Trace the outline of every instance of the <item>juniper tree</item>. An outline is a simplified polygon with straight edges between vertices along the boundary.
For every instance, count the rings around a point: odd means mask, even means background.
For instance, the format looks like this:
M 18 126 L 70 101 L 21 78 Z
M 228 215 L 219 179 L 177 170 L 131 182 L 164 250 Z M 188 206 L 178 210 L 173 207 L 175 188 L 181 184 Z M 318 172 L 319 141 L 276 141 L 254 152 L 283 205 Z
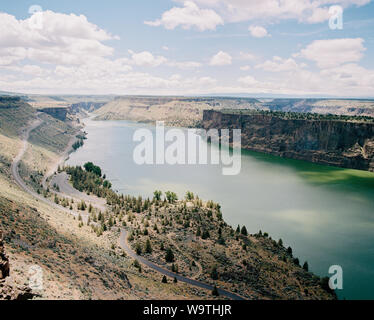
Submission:
M 245 236 L 249 235 L 248 234 L 247 230 L 245 226 L 243 226 L 241 230 L 241 234 Z
M 135 250 L 137 255 L 141 255 L 142 253 L 142 249 L 140 243 L 137 243 L 136 246 Z
M 210 275 L 213 280 L 218 280 L 218 273 L 217 268 L 218 267 L 214 266 L 211 271 Z
M 166 252 L 165 258 L 166 262 L 170 262 L 169 263 L 174 261 L 174 255 L 172 250 L 170 249 L 172 248 L 168 248 Z
M 167 279 L 165 275 L 164 275 L 162 279 L 162 283 L 166 283 L 165 284 L 167 283 Z
M 306 261 L 303 266 L 303 269 L 308 272 L 309 270 L 309 266 L 307 261 Z
M 149 239 L 147 239 L 145 247 L 145 252 L 149 254 L 153 253 L 152 252 L 152 249 L 151 244 Z
M 218 297 L 219 295 L 218 288 L 215 286 L 217 285 L 215 285 L 212 291 L 212 295 Z

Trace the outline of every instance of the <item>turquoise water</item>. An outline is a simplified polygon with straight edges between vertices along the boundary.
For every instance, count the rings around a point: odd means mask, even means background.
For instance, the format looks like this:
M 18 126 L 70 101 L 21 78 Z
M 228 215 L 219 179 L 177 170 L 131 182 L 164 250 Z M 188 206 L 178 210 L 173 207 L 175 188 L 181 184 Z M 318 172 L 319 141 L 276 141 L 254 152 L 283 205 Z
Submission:
M 241 173 L 236 176 L 223 176 L 221 167 L 217 165 L 185 165 L 181 166 L 157 165 L 137 166 L 133 160 L 133 150 L 137 144 L 132 139 L 135 130 L 144 127 L 154 130 L 152 126 L 122 121 L 97 121 L 86 120 L 87 139 L 83 147 L 73 154 L 67 163 L 81 165 L 90 160 L 102 167 L 107 176 L 113 182 L 113 189 L 125 194 L 151 196 L 156 189 L 175 191 L 181 199 L 189 189 L 203 199 L 218 202 L 222 205 L 225 220 L 232 225 L 246 225 L 249 232 L 254 233 L 260 230 L 267 232 L 275 239 L 281 238 L 286 246 L 290 245 L 301 262 L 308 261 L 310 270 L 321 276 L 327 276 L 330 265 L 340 265 L 344 272 L 344 289 L 338 292 L 339 298 L 356 299 L 374 299 L 374 173 L 323 166 L 300 161 L 285 159 L 257 153 L 243 152 Z

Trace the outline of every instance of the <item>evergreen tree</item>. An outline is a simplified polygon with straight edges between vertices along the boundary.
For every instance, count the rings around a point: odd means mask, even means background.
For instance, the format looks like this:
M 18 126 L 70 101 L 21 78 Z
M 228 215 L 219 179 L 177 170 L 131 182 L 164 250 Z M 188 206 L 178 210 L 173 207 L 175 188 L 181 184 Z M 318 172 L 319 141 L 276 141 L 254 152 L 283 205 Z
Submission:
M 245 226 L 243 226 L 241 230 L 241 234 L 245 236 L 248 236 L 248 234 L 247 230 Z
M 166 252 L 165 260 L 170 263 L 174 261 L 174 255 L 172 250 L 170 249 L 172 248 L 168 248 Z
M 196 235 L 197 237 L 201 236 L 201 232 L 200 225 L 197 229 Z
M 162 192 L 160 190 L 156 190 L 154 193 L 154 200 L 159 201 L 161 200 Z
M 142 249 L 140 243 L 137 243 L 136 246 L 136 253 L 137 255 L 141 255 L 142 253 Z
M 292 257 L 293 254 L 292 249 L 293 248 L 289 247 L 287 249 L 287 253 Z
M 283 243 L 282 239 L 279 239 L 278 244 L 280 247 L 283 247 Z
M 147 239 L 145 247 L 145 251 L 147 254 L 151 254 L 152 253 L 152 249 L 151 244 L 149 239 Z
M 202 239 L 204 240 L 210 238 L 210 236 L 209 231 L 205 230 L 204 231 L 202 234 Z
M 212 295 L 216 297 L 220 296 L 219 295 L 218 289 L 216 285 L 215 285 L 212 291 Z
M 166 284 L 168 282 L 166 276 L 164 275 L 162 279 L 162 283 Z
M 303 269 L 308 272 L 309 270 L 309 266 L 307 261 L 306 261 L 303 266 Z
M 218 280 L 218 273 L 217 268 L 218 267 L 214 266 L 211 271 L 210 275 L 213 280 Z

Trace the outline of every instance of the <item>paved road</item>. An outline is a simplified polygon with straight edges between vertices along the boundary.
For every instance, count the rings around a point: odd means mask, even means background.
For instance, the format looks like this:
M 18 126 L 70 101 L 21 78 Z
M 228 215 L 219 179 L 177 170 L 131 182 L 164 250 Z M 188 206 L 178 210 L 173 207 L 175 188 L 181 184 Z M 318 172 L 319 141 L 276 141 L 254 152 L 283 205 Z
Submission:
M 74 136 L 74 137 L 71 138 L 67 146 L 61 155 L 58 161 L 49 169 L 44 178 L 42 182 L 42 184 L 45 189 L 47 189 L 48 185 L 47 180 L 49 178 L 57 171 L 58 167 L 58 166 L 63 165 L 65 161 L 69 158 L 69 154 L 73 151 L 73 144 L 79 139 Z
M 105 199 L 101 198 L 81 192 L 75 189 L 69 182 L 69 177 L 66 172 L 62 172 L 52 176 L 49 185 L 53 186 L 56 184 L 59 188 L 59 192 L 55 192 L 59 195 L 63 197 L 69 196 L 71 198 L 82 200 L 86 202 L 90 203 L 96 208 L 104 212 L 107 208 Z
M 19 164 L 24 155 L 27 150 L 28 146 L 28 140 L 31 132 L 40 126 L 44 122 L 40 119 L 36 119 L 27 129 L 21 136 L 22 142 L 22 146 L 18 154 L 14 159 L 11 165 L 11 171 L 14 178 L 17 184 L 28 193 L 38 200 L 47 204 L 58 210 L 63 211 L 77 217 L 79 216 L 79 213 L 72 211 L 57 204 L 45 198 L 37 193 L 26 185 L 26 184 L 21 177 L 19 173 Z M 87 215 L 81 214 L 83 220 L 87 220 Z
M 141 256 L 138 256 L 130 247 L 128 243 L 127 238 L 128 234 L 126 230 L 121 229 L 121 233 L 119 241 L 120 245 L 125 251 L 128 255 L 137 260 L 141 263 L 154 270 L 160 273 L 169 277 L 175 278 L 179 281 L 204 289 L 212 291 L 213 290 L 213 286 L 199 281 L 188 278 L 172 272 L 157 265 Z M 231 292 L 222 289 L 218 289 L 219 294 L 234 300 L 245 300 L 244 298 Z

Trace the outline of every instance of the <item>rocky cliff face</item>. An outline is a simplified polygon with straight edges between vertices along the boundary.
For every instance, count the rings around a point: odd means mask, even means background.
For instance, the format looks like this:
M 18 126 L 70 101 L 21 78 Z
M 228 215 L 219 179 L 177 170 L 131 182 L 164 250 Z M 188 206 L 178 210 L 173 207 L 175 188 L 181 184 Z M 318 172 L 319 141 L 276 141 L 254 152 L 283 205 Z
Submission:
M 48 108 L 38 109 L 38 111 L 46 113 L 53 117 L 62 121 L 65 121 L 67 116 L 68 110 L 68 108 L 62 107 L 58 107 L 54 108 Z
M 2 231 L 0 231 L 0 280 L 4 279 L 9 276 L 9 260 L 6 254 L 5 253 L 4 245 L 3 244 L 3 240 Z
M 31 289 L 23 285 L 16 284 L 10 276 L 10 268 L 8 256 L 6 255 L 4 247 L 2 231 L 0 229 L 0 300 L 25 300 L 32 299 L 34 296 Z
M 255 114 L 251 115 L 232 114 L 209 110 L 204 112 L 203 119 L 203 128 L 208 129 L 242 129 L 242 148 L 254 151 L 267 153 L 283 157 L 303 160 L 340 167 L 374 171 L 374 123 L 363 123 L 321 120 L 297 120 L 276 118 L 270 115 Z

